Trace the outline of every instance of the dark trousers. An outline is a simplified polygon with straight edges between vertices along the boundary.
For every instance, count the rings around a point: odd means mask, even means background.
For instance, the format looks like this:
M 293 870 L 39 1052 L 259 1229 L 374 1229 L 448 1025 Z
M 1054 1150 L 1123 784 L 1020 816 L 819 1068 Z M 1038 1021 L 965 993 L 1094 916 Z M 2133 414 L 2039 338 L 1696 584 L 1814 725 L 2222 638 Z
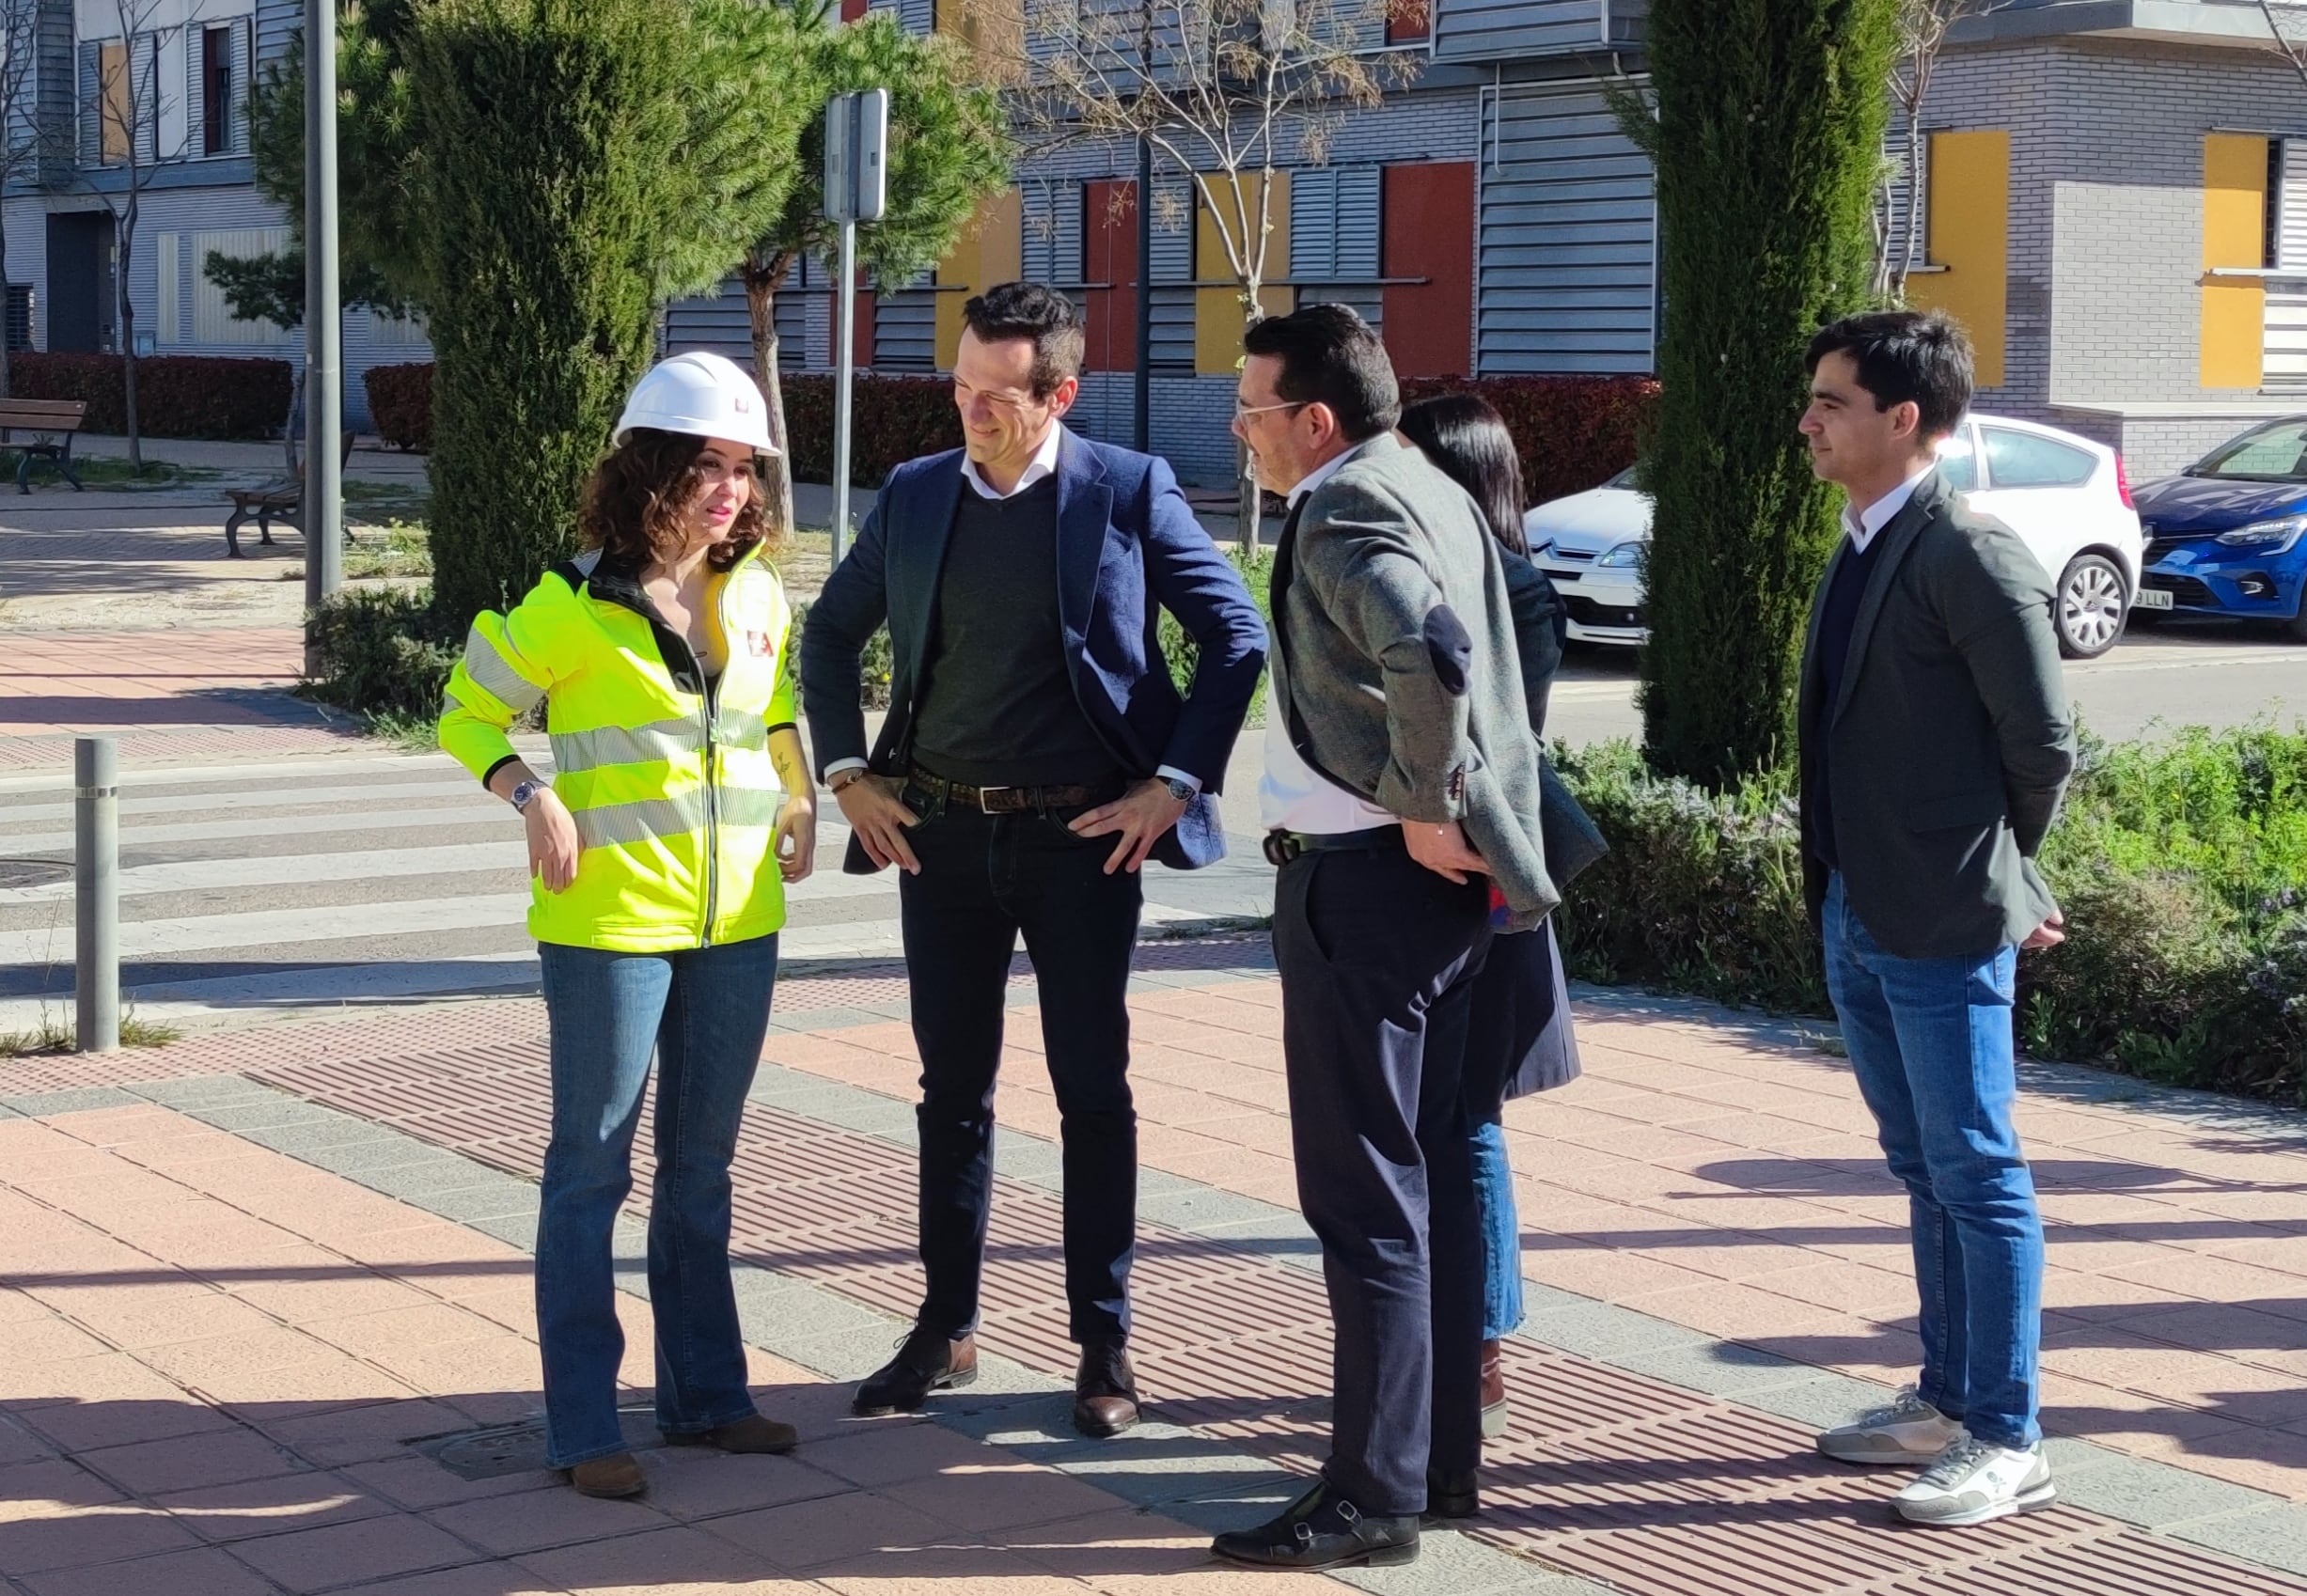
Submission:
M 1335 1332 L 1333 1442 L 1324 1476 L 1366 1514 L 1412 1515 L 1425 1508 L 1427 1467 L 1464 1471 L 1479 1463 L 1483 1258 L 1461 1077 L 1473 992 L 1491 937 L 1484 884 L 1452 884 L 1396 850 L 1308 853 L 1279 871 L 1274 947 L 1283 988 L 1285 1060 L 1300 1208 L 1321 1243 Z
M 1138 1126 L 1128 1081 L 1127 986 L 1142 900 L 1140 876 L 1102 871 L 1114 838 L 1080 838 L 1066 831 L 1064 811 L 992 816 L 956 806 L 937 813 L 918 790 L 908 790 L 904 801 L 923 820 L 909 835 L 922 871 L 901 876 L 901 911 L 915 1036 L 921 1061 L 918 1239 L 927 1284 L 918 1323 L 951 1338 L 976 1329 L 992 1193 L 994 1104 L 1011 960 L 1020 933 L 1038 978 L 1044 1051 L 1061 1117 L 1064 1256 L 1071 1334 L 1076 1341 L 1127 1334 L 1127 1283 L 1134 1258 Z

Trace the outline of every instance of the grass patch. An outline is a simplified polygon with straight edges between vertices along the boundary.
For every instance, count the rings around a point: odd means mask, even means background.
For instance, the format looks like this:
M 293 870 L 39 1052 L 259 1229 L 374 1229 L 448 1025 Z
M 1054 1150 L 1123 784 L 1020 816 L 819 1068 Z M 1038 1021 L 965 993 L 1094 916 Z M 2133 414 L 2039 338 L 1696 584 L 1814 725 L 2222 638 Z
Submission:
M 381 527 L 362 527 L 356 540 L 349 537 L 343 550 L 343 575 L 348 580 L 430 577 L 432 573 L 428 527 L 422 523 L 393 518 Z
M 72 467 L 86 487 L 120 491 L 169 488 L 186 483 L 218 480 L 223 475 L 218 469 L 148 460 L 140 471 L 133 470 L 126 460 L 107 457 L 74 459 Z M 63 481 L 52 462 L 35 460 L 30 477 L 35 486 Z
M 437 716 L 407 710 L 389 710 L 367 713 L 363 718 L 367 734 L 406 751 L 430 752 L 438 749 Z
M 62 1055 L 74 1052 L 75 1024 L 43 1014 L 39 1025 L 28 1030 L 0 1033 L 0 1058 Z M 120 1042 L 123 1047 L 153 1048 L 163 1046 L 182 1037 L 180 1027 L 140 1019 L 131 1013 L 123 1014 L 120 1021 Z
M 388 521 L 402 518 L 420 523 L 428 517 L 430 505 L 430 489 L 419 483 L 407 484 L 348 479 L 342 482 L 342 500 L 347 511 L 360 510 L 364 519 L 384 519 Z

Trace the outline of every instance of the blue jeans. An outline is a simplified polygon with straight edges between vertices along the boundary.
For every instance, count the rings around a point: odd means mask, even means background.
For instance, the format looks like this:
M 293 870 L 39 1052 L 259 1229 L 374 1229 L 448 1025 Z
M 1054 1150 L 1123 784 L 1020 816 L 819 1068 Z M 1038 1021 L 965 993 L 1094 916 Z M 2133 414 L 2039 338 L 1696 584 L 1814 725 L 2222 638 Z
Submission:
M 1517 1210 L 1502 1125 L 1495 1119 L 1476 1122 L 1470 1131 L 1474 1187 L 1480 1210 L 1484 1270 L 1483 1340 L 1499 1339 L 1519 1326 L 1524 1315 Z
M 703 948 L 645 956 L 548 944 L 540 947 L 550 1035 L 553 1124 L 544 1164 L 536 1264 L 537 1308 L 543 1361 L 547 1463 L 557 1468 L 624 1450 L 615 1392 L 625 1342 L 616 1309 L 611 1231 L 631 1184 L 631 1152 L 653 1052 L 661 1063 L 654 1127 L 655 1172 L 649 1222 L 648 1272 L 655 1340 L 657 1423 L 667 1433 L 703 1432 L 754 1413 L 730 1269 L 730 1169 L 741 1116 L 764 1041 L 777 966 L 777 937 L 770 936 Z
M 1907 959 L 1884 952 L 1848 908 L 1839 874 L 1831 879 L 1824 911 L 1826 974 L 1860 1088 L 1875 1119 L 1890 1169 L 1908 1189 L 1923 1360 L 1921 1396 L 1986 1444 L 2021 1449 L 2038 1441 L 2037 1399 L 2044 1240 L 2032 1176 L 2013 1123 L 2016 1086 L 2013 1016 L 2017 950 L 2008 947 L 1972 958 Z

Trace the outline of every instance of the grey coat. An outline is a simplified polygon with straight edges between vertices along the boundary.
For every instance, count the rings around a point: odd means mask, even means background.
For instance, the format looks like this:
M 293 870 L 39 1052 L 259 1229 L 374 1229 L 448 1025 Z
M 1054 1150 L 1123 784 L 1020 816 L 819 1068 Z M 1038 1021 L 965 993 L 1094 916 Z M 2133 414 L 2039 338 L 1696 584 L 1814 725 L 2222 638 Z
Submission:
M 2077 744 L 2051 621 L 2052 586 L 2032 555 L 2005 525 L 1965 509 L 1937 473 L 1919 483 L 1907 506 L 1876 535 L 1883 540 L 1860 600 L 1837 703 L 1822 704 L 1817 648 L 1822 602 L 1849 543 L 1838 547 L 1813 603 L 1801 676 L 1802 834 L 1806 896 L 1815 924 L 1827 891 L 1827 870 L 1815 853 L 1813 792 L 1823 748 L 1845 900 L 1871 935 L 1891 954 L 1915 959 L 1979 956 L 2024 941 L 2056 907 L 2034 864 L 2074 766 Z
M 1383 433 L 1304 500 L 1277 553 L 1271 593 L 1276 636 L 1271 659 L 1273 705 L 1302 758 L 1315 772 L 1405 821 L 1460 823 L 1507 901 L 1510 930 L 1532 927 L 1559 900 L 1543 853 L 1540 752 L 1530 727 L 1501 555 L 1471 497 L 1419 453 Z

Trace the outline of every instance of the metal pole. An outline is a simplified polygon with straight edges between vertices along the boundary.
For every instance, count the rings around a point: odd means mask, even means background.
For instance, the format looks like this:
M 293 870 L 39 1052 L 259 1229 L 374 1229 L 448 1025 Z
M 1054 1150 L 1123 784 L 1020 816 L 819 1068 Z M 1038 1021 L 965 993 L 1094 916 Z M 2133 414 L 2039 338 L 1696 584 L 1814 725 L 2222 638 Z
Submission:
M 338 259 L 337 140 L 336 49 L 337 0 L 306 0 L 306 177 L 305 200 L 306 374 L 305 459 L 300 507 L 306 549 L 306 597 L 308 613 L 339 588 L 342 581 L 341 415 L 341 312 Z M 308 622 L 306 663 L 308 675 L 318 668 Z
M 119 1047 L 118 901 L 118 820 L 117 743 L 112 737 L 82 737 L 75 739 L 75 1049 L 85 1053 L 110 1052 Z
M 1150 139 L 1139 136 L 1137 184 L 1138 222 L 1135 351 L 1133 379 L 1134 406 L 1133 446 L 1140 453 L 1150 452 L 1150 404 L 1151 387 L 1153 214 L 1153 149 Z
M 852 219 L 840 223 L 837 344 L 837 384 L 833 473 L 834 507 L 832 533 L 832 560 L 837 566 L 846 554 L 849 535 L 853 372 L 855 353 L 855 269 L 856 223 Z

